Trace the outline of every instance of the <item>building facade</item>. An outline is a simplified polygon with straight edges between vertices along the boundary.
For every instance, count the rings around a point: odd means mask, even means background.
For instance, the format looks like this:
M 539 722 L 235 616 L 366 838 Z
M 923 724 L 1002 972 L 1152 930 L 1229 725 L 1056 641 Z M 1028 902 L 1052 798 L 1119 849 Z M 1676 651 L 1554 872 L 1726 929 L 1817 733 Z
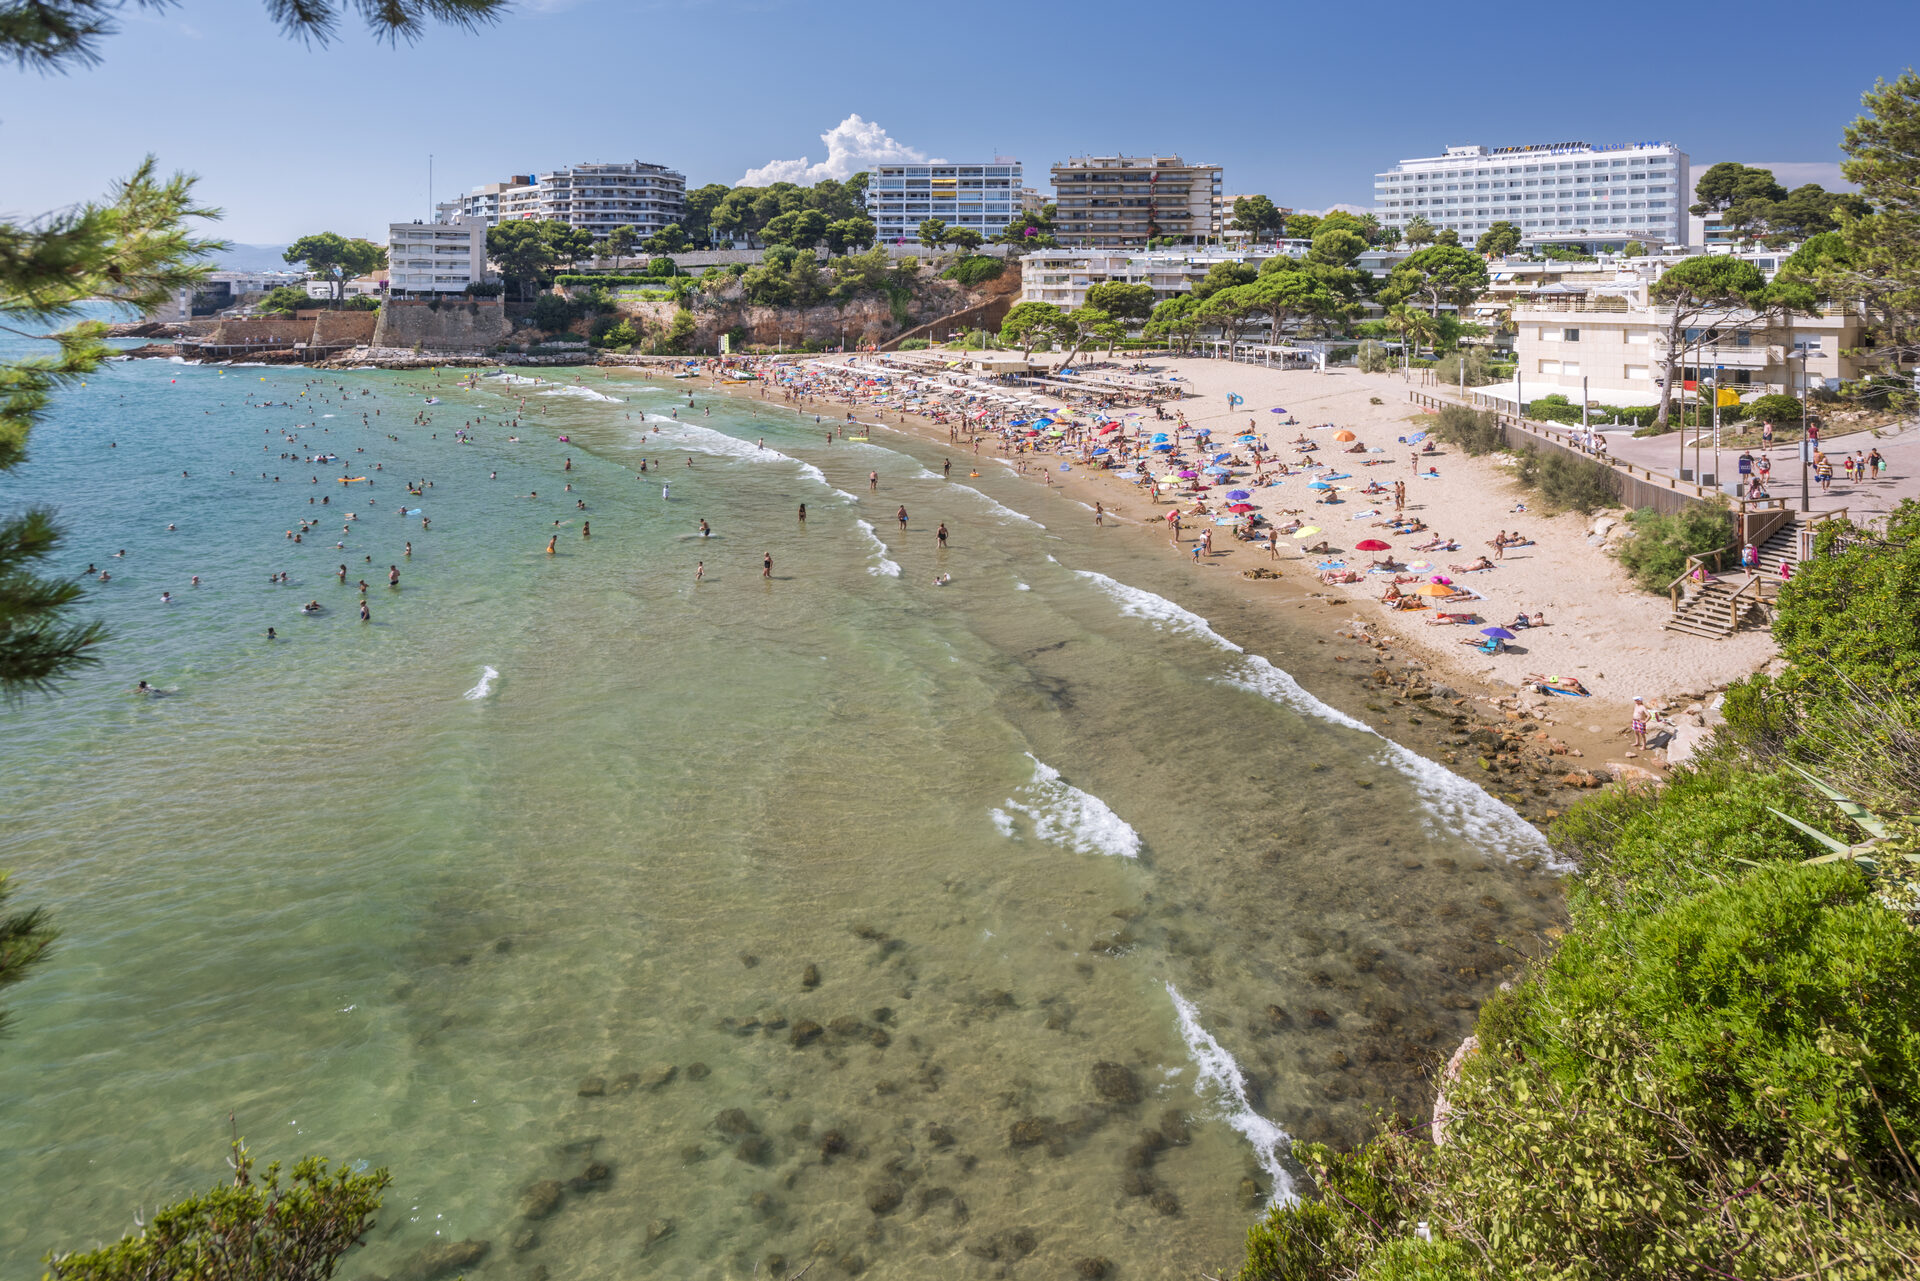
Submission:
M 1269 258 L 1279 255 L 1304 257 L 1310 246 L 1309 241 L 1297 239 L 1249 251 L 1227 250 L 1200 252 L 1048 249 L 1033 252 L 1021 257 L 1022 281 L 1021 301 L 1047 302 L 1066 310 L 1085 305 L 1088 288 L 1108 282 L 1150 285 L 1158 303 L 1188 292 L 1219 262 L 1243 263 L 1256 269 Z
M 488 224 L 479 218 L 467 218 L 451 223 L 402 223 L 390 225 L 388 247 L 388 290 L 392 296 L 414 296 L 465 292 L 470 285 L 486 281 L 487 261 L 486 236 Z
M 1375 207 L 1382 224 L 1403 230 L 1414 217 L 1423 217 L 1436 228 L 1454 229 L 1470 245 L 1496 221 L 1512 222 L 1531 243 L 1580 244 L 1596 250 L 1636 240 L 1651 245 L 1687 245 L 1689 238 L 1688 204 L 1691 188 L 1688 156 L 1669 142 L 1646 142 L 1600 146 L 1576 142 L 1490 148 L 1478 145 L 1448 147 L 1444 155 L 1406 160 L 1375 178 Z
M 1052 166 L 1055 195 L 1055 239 L 1067 247 L 1146 248 L 1150 240 L 1165 238 L 1198 241 L 1219 235 L 1223 228 L 1223 182 L 1221 166 L 1187 163 L 1178 156 L 1080 156 Z
M 918 244 L 918 224 L 929 218 L 938 218 L 951 227 L 966 228 L 990 240 L 1023 214 L 1022 163 L 1009 157 L 996 157 L 992 163 L 884 163 L 870 171 L 865 200 L 867 214 L 875 222 L 877 242 L 889 244 Z
M 537 174 L 511 176 L 509 180 L 476 187 L 455 200 L 436 205 L 440 221 L 451 222 L 457 218 L 478 219 L 488 226 L 519 219 L 559 221 L 601 237 L 618 226 L 634 226 L 643 237 L 654 234 L 670 223 L 681 223 L 686 215 L 685 176 L 661 165 L 635 161 L 618 163 L 587 163 Z
M 1588 398 L 1609 405 L 1657 404 L 1667 348 L 1666 331 L 1672 312 L 1649 303 L 1644 280 L 1603 285 L 1558 284 L 1538 293 L 1512 311 L 1521 393 L 1528 400 L 1556 391 L 1578 402 L 1584 382 Z M 1732 309 L 1686 331 L 1674 365 L 1675 394 L 1694 395 L 1703 378 L 1746 399 L 1769 392 L 1803 396 L 1810 390 L 1831 389 L 1862 374 L 1857 360 L 1845 353 L 1860 346 L 1864 321 L 1856 310 L 1831 306 L 1814 315 L 1785 317 Z

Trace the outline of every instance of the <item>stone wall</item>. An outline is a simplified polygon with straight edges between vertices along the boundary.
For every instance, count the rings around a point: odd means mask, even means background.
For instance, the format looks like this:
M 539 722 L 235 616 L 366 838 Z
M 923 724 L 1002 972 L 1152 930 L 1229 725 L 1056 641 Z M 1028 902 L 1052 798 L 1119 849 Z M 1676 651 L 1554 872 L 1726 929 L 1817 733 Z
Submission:
M 370 343 L 376 330 L 380 313 L 373 311 L 326 311 L 315 315 L 311 342 L 315 345 L 324 346 L 343 345 L 364 345 Z
M 513 332 L 501 299 L 455 301 L 391 299 L 382 304 L 370 346 L 384 348 L 419 349 L 437 352 L 475 352 L 487 350 L 508 337 Z

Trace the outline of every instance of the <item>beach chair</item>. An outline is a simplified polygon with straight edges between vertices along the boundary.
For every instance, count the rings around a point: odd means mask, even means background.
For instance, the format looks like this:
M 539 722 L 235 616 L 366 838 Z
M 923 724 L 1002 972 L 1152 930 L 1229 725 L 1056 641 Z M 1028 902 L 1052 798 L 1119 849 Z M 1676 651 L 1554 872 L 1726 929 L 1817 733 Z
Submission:
M 1488 637 L 1482 642 L 1476 642 L 1469 640 L 1464 640 L 1459 643 L 1472 645 L 1478 652 L 1489 655 L 1496 655 L 1501 652 L 1503 641 L 1498 637 Z

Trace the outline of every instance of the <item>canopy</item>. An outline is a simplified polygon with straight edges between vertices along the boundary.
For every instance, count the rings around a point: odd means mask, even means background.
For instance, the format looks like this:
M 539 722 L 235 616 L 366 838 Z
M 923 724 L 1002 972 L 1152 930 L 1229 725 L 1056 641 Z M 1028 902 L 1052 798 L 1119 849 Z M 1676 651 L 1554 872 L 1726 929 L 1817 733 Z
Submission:
M 1349 430 L 1344 429 L 1335 433 L 1332 438 L 1336 441 L 1345 442 L 1350 442 L 1356 439 L 1355 433 Z
M 1249 499 L 1251 496 L 1250 492 L 1244 489 L 1230 490 L 1227 496 L 1230 499 L 1238 501 Z
M 1366 539 L 1355 544 L 1355 549 L 1363 551 L 1384 551 L 1391 550 L 1390 544 L 1378 539 Z

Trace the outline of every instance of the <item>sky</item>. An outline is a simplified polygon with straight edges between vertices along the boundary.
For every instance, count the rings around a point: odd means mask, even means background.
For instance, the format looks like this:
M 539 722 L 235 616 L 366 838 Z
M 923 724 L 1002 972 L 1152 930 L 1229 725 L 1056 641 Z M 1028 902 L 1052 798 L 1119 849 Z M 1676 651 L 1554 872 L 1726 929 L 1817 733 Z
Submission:
M 1224 0 L 1193 10 L 1123 1 L 951 8 L 849 0 L 521 0 L 500 22 L 472 33 L 434 27 L 414 44 L 383 45 L 348 18 L 332 45 L 306 46 L 276 30 L 262 0 L 181 0 L 169 9 L 126 11 L 98 66 L 51 77 L 0 64 L 0 216 L 30 217 L 99 195 L 146 156 L 201 177 L 198 195 L 227 211 L 217 233 L 237 243 L 281 243 L 323 229 L 384 240 L 386 223 L 429 216 L 429 155 L 437 198 L 512 174 L 592 160 L 658 161 L 686 173 L 690 185 L 843 176 L 880 158 L 1021 159 L 1030 185 L 1047 192 L 1049 164 L 1076 154 L 1168 154 L 1224 166 L 1228 194 L 1260 193 L 1300 210 L 1371 203 L 1372 175 L 1403 158 L 1436 154 L 1449 145 L 1673 140 L 1691 155 L 1696 173 L 1718 160 L 1776 164 L 1781 180 L 1838 186 L 1839 137 L 1874 80 L 1899 75 L 1920 48 L 1920 2 L 1852 0 L 1842 22 L 1800 3 L 1707 0 L 1685 8 L 1627 0 L 1610 7 L 1494 4 L 1285 5 Z

